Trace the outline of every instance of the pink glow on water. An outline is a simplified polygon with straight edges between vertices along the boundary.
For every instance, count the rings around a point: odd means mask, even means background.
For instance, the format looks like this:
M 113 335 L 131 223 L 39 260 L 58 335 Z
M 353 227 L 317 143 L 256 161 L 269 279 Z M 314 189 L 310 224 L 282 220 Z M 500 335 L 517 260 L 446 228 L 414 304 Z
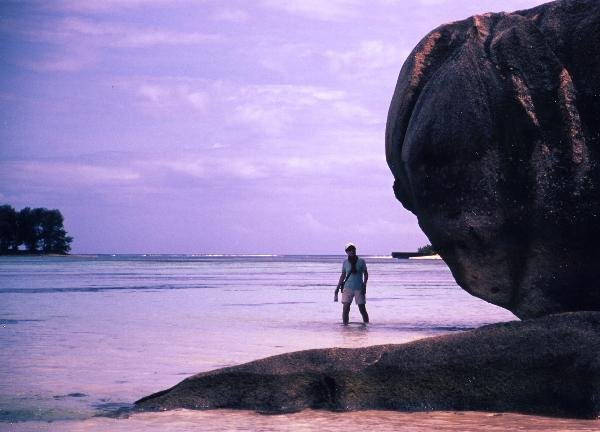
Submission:
M 371 316 L 371 325 L 362 326 L 355 306 L 351 311 L 351 326 L 341 326 L 341 305 L 333 302 L 333 292 L 338 279 L 343 257 L 241 257 L 125 256 L 121 257 L 5 258 L 0 259 L 0 290 L 2 330 L 0 339 L 0 411 L 9 419 L 36 420 L 81 419 L 127 406 L 143 396 L 172 386 L 195 373 L 291 351 L 337 346 L 352 347 L 405 342 L 424 337 L 465 330 L 488 323 L 516 319 L 509 312 L 476 299 L 457 287 L 443 261 L 419 261 L 366 258 L 370 275 L 367 307 Z

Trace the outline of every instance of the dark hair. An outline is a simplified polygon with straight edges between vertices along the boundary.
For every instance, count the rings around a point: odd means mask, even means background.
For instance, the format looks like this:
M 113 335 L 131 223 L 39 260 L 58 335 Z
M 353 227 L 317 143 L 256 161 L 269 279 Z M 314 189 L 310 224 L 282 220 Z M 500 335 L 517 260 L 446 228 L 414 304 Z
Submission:
M 357 273 L 357 268 L 358 256 L 355 255 L 348 258 L 348 259 L 351 265 L 351 269 L 350 273 Z
M 354 246 L 350 246 L 344 250 L 346 251 L 344 252 L 347 252 L 351 250 L 352 250 L 356 251 L 356 247 Z

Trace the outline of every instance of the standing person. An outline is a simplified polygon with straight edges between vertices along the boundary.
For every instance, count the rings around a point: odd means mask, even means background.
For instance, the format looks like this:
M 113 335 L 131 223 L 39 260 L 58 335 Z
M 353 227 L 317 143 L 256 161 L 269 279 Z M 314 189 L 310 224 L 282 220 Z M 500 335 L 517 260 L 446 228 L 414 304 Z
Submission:
M 349 313 L 351 304 L 353 299 L 357 305 L 362 316 L 364 324 L 369 323 L 369 317 L 366 308 L 366 290 L 368 278 L 367 266 L 364 260 L 356 255 L 356 246 L 349 242 L 345 247 L 345 251 L 348 257 L 343 263 L 342 270 L 334 295 L 334 301 L 338 300 L 338 293 L 341 289 L 342 295 L 343 312 L 342 314 L 343 324 L 347 325 L 349 321 Z

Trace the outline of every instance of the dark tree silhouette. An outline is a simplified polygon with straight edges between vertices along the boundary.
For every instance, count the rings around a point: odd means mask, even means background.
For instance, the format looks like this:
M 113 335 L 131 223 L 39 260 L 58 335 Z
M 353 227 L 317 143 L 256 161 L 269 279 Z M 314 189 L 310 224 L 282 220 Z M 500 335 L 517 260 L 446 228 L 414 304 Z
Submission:
M 17 221 L 17 241 L 19 245 L 24 244 L 27 251 L 34 253 L 38 251 L 39 237 L 41 228 L 39 222 L 41 218 L 41 209 L 32 209 L 29 207 L 25 207 L 18 212 Z
M 0 208 L 0 254 L 7 254 L 11 250 L 15 251 L 18 249 L 17 238 L 17 213 L 13 207 L 9 205 L 2 205 Z
M 68 236 L 63 226 L 63 216 L 58 209 L 49 210 L 45 208 L 34 208 L 26 207 L 17 212 L 10 205 L 1 205 L 0 210 L 0 254 L 19 253 L 19 246 L 24 245 L 27 253 L 48 253 L 65 254 L 69 252 L 72 237 Z
M 436 253 L 435 249 L 433 248 L 431 244 L 427 244 L 423 246 L 418 248 L 418 252 L 421 253 L 427 253 L 432 255 Z
M 66 253 L 71 249 L 69 244 L 72 240 L 72 237 L 68 236 L 63 226 L 63 216 L 58 209 L 50 210 L 42 209 L 45 210 L 41 216 L 41 221 L 40 240 L 43 246 L 43 253 L 58 253 L 62 254 Z

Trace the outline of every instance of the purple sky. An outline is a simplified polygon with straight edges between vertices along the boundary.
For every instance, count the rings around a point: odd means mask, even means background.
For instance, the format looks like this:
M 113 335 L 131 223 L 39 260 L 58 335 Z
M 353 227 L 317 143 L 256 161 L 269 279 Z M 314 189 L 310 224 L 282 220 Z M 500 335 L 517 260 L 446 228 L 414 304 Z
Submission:
M 436 26 L 482 12 L 523 9 L 545 3 L 537 0 L 327 0 L 227 0 L 42 0 L 0 2 L 0 201 L 20 209 L 25 206 L 59 208 L 65 217 L 65 227 L 74 236 L 73 253 L 342 253 L 344 242 L 354 241 L 362 254 L 388 254 L 394 250 L 412 250 L 427 242 L 414 217 L 393 198 L 391 175 L 384 160 L 384 134 L 387 111 L 400 67 L 415 44 Z

